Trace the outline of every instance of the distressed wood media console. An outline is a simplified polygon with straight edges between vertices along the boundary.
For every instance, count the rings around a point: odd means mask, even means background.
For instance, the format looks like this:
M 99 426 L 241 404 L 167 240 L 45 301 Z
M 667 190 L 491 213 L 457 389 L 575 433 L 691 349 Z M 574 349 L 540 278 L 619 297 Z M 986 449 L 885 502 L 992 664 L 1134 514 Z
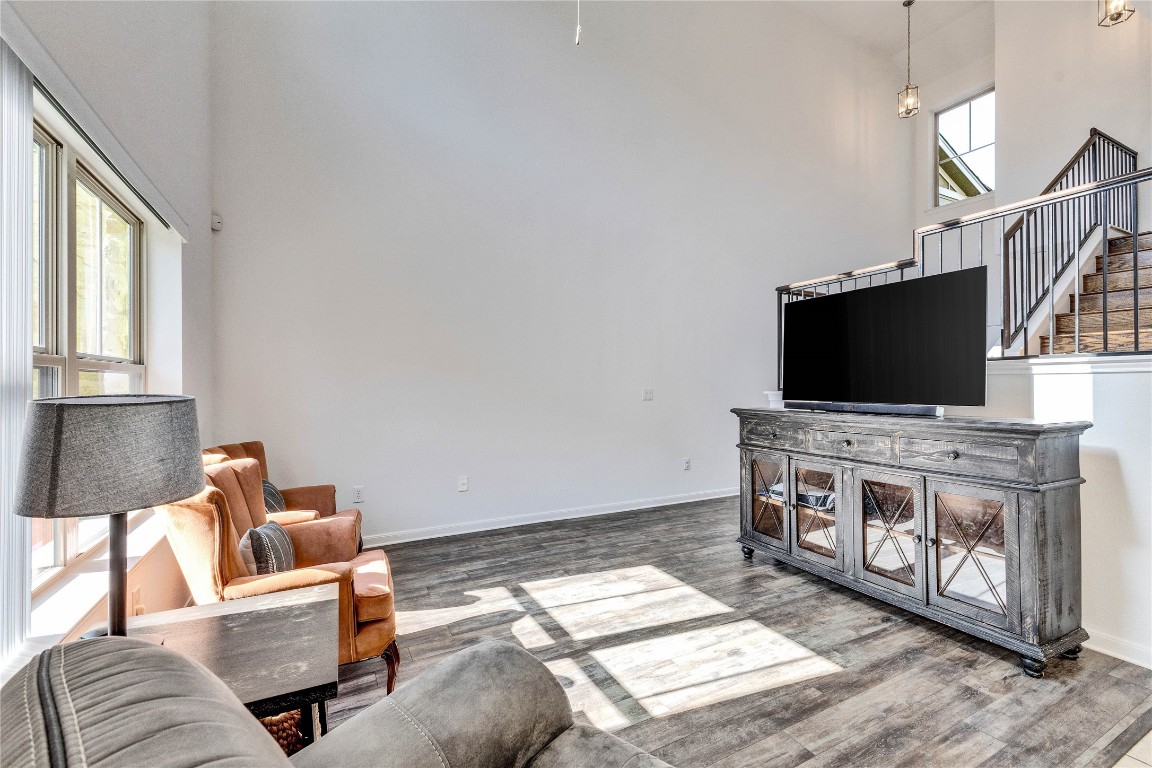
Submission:
M 1050 657 L 1077 658 L 1087 634 L 1081 626 L 1079 436 L 1092 425 L 1088 422 L 1045 424 L 1021 421 L 869 415 L 788 410 L 733 409 L 740 421 L 741 477 L 741 542 L 746 559 L 758 552 L 1020 653 L 1025 674 L 1041 678 Z

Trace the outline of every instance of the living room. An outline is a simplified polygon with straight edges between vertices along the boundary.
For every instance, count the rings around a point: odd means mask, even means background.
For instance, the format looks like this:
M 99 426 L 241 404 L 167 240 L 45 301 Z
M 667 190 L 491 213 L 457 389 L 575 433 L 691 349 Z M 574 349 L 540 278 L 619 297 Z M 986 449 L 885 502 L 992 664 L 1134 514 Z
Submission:
M 565 685 L 576 717 L 674 765 L 1112 764 L 1152 758 L 1146 734 L 1152 727 L 1152 347 L 1036 355 L 1064 309 L 1047 306 L 1094 280 L 1089 264 L 1126 232 L 1117 220 L 1084 240 L 1083 281 L 1057 276 L 1016 341 L 1004 346 L 1001 285 L 989 291 L 985 405 L 948 407 L 945 416 L 1093 424 L 1079 435 L 1078 627 L 1089 636 L 1077 661 L 1053 653 L 1040 679 L 1022 673 L 1019 651 L 814 574 L 765 545 L 742 557 L 742 437 L 733 407 L 777 412 L 783 311 L 778 287 L 911 259 L 933 266 L 957 230 L 931 241 L 930 227 L 1033 200 L 1100 134 L 1133 152 L 1137 177 L 1152 156 L 1152 4 L 1127 1 L 1116 24 L 1102 2 L 603 2 L 146 3 L 2 2 L 0 35 L 31 83 L 31 132 L 53 172 L 57 270 L 42 282 L 46 340 L 33 336 L 31 294 L 6 278 L 3 296 L 3 651 L 73 641 L 107 619 L 108 538 L 77 533 L 108 518 L 27 522 L 12 513 L 28 395 L 85 395 L 82 373 L 131 382 L 125 391 L 194 396 L 200 449 L 262 441 L 261 474 L 280 488 L 333 484 L 332 512 L 354 511 L 364 551 L 385 554 L 394 586 L 396 658 L 375 656 L 340 665 L 337 695 L 325 704 L 332 740 L 354 719 L 481 640 L 507 640 L 536 654 Z M 130 353 L 82 352 L 67 280 L 74 167 L 90 175 L 89 189 L 135 226 L 138 272 Z M 125 597 L 131 625 L 170 611 L 205 610 L 160 512 L 130 516 Z M 994 161 L 982 187 L 943 195 L 940 117 L 993 94 Z M 991 218 L 977 239 L 983 264 L 999 276 L 1003 227 L 1055 200 Z M 860 726 L 861 717 L 911 728 L 928 709 L 940 720 L 931 733 L 869 753 L 888 731 Z M 794 679 L 722 659 L 739 644 L 796 662 Z M 20 233 L 5 217 L 5 274 L 33 280 Z M 1152 229 L 1152 183 L 1127 181 L 1140 233 Z M 1145 302 L 1144 262 L 1128 259 L 1128 298 Z M 697 631 L 716 635 L 678 662 L 672 646 Z M 919 114 L 901 117 L 894 101 L 914 83 Z M 64 531 L 37 552 L 31 530 Z

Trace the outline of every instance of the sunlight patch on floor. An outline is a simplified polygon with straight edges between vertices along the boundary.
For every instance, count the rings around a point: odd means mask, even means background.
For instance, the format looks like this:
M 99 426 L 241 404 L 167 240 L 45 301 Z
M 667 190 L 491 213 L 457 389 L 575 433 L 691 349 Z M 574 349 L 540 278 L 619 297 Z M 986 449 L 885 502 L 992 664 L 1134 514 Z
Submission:
M 544 647 L 555 644 L 555 642 L 544 628 L 530 615 L 525 615 L 514 622 L 511 626 L 511 631 L 518 642 L 527 650 Z
M 617 730 L 631 724 L 628 719 L 574 661 L 568 657 L 544 663 L 562 685 L 569 699 L 573 712 L 582 712 L 593 725 L 605 730 Z
M 641 566 L 524 583 L 522 587 L 573 639 L 584 640 L 732 612 L 732 608 L 652 566 Z
M 691 631 L 595 651 L 590 654 L 653 716 L 660 717 L 721 702 L 838 672 L 839 666 L 754 620 L 746 620 L 711 628 Z
M 504 611 L 512 611 L 524 613 L 525 609 L 507 588 L 497 587 L 464 592 L 464 596 L 476 598 L 475 602 L 460 606 L 414 611 L 397 611 L 397 631 L 399 635 L 411 634 L 435 627 L 448 625 L 458 621 Z

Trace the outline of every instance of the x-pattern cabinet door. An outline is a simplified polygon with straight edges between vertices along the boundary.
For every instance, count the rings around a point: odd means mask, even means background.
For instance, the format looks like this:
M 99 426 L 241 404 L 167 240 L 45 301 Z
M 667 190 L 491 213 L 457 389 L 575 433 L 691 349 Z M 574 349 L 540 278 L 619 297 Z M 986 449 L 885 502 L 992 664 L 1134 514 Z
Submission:
M 748 475 L 751 481 L 750 495 L 746 500 L 748 507 L 746 536 L 774 548 L 785 552 L 789 551 L 789 535 L 790 531 L 788 481 L 788 460 L 786 456 L 756 451 L 748 454 L 750 465 Z
M 926 538 L 928 558 L 928 602 L 962 616 L 1015 632 L 1019 631 L 1020 622 L 1019 573 L 1019 519 L 1017 494 L 984 487 L 929 480 L 927 486 Z
M 829 464 L 794 461 L 790 475 L 791 489 L 791 517 L 793 554 L 843 571 L 845 536 L 841 533 L 843 510 L 841 491 L 842 481 L 842 468 Z
M 923 477 L 859 469 L 852 472 L 853 492 L 852 518 L 855 555 L 855 577 L 924 602 L 926 591 L 925 568 Z

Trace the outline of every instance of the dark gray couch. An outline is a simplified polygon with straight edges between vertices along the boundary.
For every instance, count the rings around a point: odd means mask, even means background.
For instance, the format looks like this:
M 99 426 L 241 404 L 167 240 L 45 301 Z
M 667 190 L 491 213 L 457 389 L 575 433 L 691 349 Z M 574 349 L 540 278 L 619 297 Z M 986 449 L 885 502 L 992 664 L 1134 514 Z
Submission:
M 431 768 L 650 768 L 668 765 L 600 729 L 573 723 L 567 697 L 548 669 L 526 651 L 505 642 L 486 642 L 457 654 L 343 724 L 288 760 L 275 742 L 220 680 L 195 662 L 160 646 L 134 639 L 104 638 L 56 646 L 40 655 L 9 680 L 0 694 L 0 751 L 4 766 L 88 766 L 92 768 L 175 768 L 209 766 Z

